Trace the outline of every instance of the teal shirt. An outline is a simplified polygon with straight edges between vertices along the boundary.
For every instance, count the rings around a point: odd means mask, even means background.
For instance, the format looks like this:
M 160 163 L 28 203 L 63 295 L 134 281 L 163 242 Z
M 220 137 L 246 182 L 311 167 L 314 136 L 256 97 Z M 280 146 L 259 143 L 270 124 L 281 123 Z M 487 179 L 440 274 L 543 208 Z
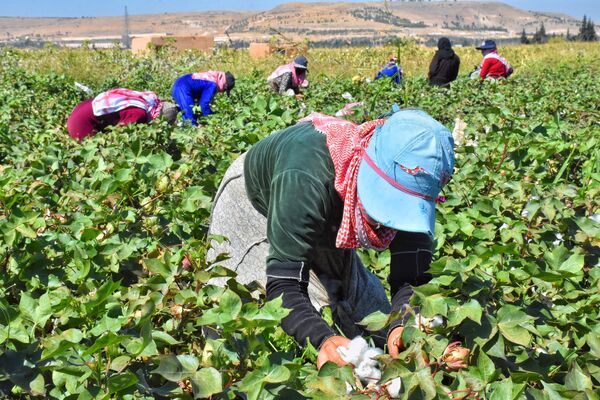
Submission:
M 335 258 L 343 259 L 345 250 L 335 248 L 335 241 L 342 216 L 343 204 L 334 187 L 334 166 L 326 142 L 326 137 L 314 129 L 311 124 L 298 124 L 275 133 L 255 144 L 246 156 L 244 167 L 246 190 L 250 201 L 261 214 L 267 217 L 267 237 L 270 246 L 267 265 L 279 262 L 309 262 L 324 250 Z

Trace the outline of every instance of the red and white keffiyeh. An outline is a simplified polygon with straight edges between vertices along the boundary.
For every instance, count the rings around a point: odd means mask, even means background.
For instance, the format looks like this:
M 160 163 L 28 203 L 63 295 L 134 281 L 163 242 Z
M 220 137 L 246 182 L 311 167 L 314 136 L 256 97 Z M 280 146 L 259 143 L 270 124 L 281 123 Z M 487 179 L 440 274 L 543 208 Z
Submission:
M 384 249 L 388 247 L 397 232 L 393 229 L 384 227 L 375 227 L 369 224 L 367 216 L 360 204 L 357 193 L 358 170 L 362 159 L 362 153 L 367 147 L 376 128 L 386 121 L 382 119 L 370 121 L 360 125 L 344 120 L 318 113 L 313 113 L 299 122 L 301 123 L 311 123 L 316 130 L 326 135 L 327 146 L 333 161 L 335 173 L 335 181 L 334 185 L 344 204 L 342 220 L 336 239 L 336 248 L 367 248 Z
M 227 82 L 226 74 L 221 71 L 207 71 L 209 72 L 196 73 L 192 74 L 192 79 L 199 80 L 203 80 L 210 81 L 216 83 L 219 92 L 222 92 L 226 90 Z
M 148 113 L 151 119 L 155 119 L 160 115 L 161 109 L 161 103 L 155 92 L 142 92 L 121 88 L 117 88 L 104 92 L 95 97 L 92 103 L 93 112 L 95 116 L 100 116 L 120 111 L 129 107 L 135 107 L 143 109 Z

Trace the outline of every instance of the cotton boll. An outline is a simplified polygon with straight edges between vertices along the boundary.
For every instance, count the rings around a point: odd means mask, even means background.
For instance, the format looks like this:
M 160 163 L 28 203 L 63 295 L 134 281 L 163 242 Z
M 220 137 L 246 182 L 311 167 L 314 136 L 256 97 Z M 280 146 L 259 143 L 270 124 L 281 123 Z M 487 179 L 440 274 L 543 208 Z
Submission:
M 378 364 L 377 360 L 374 358 L 383 354 L 382 350 L 378 348 L 368 348 L 363 354 L 361 362 L 362 363 L 372 366 L 377 366 Z
M 467 126 L 467 124 L 459 118 L 457 117 L 455 120 L 455 125 L 452 134 L 454 141 L 455 147 L 462 147 L 465 138 L 464 133 L 465 130 Z
M 354 390 L 352 386 L 353 385 L 351 385 L 347 382 L 345 382 L 346 386 L 346 394 L 350 394 Z
M 589 218 L 598 223 L 600 223 L 600 213 L 596 213 L 596 214 L 591 215 Z
M 344 361 L 354 365 L 358 365 L 360 361 L 363 354 L 369 347 L 365 339 L 361 337 L 357 337 L 351 341 L 347 348 L 343 347 L 338 347 L 337 350 L 340 355 Z
M 388 393 L 391 398 L 397 398 L 399 395 L 401 387 L 401 377 L 400 379 L 399 377 L 392 380 L 387 384 L 386 389 Z
M 290 97 L 295 95 L 295 91 L 292 89 L 288 89 L 285 93 L 286 96 L 290 96 Z
M 79 89 L 86 93 L 86 94 L 90 96 L 93 95 L 93 90 L 91 89 L 87 86 L 78 82 L 75 82 L 75 86 Z
M 376 383 L 380 380 L 381 376 L 381 372 L 378 368 L 367 365 L 363 363 L 354 369 L 355 374 L 362 382 L 369 383 Z
M 551 243 L 555 246 L 559 246 L 558 245 L 563 242 L 563 238 L 562 234 L 559 233 L 555 233 L 556 240 Z
M 346 100 L 351 101 L 353 100 L 353 96 L 348 92 L 346 92 L 342 94 L 342 98 L 344 98 Z
M 432 328 L 436 328 L 444 325 L 444 318 L 438 314 L 431 319 L 430 326 Z

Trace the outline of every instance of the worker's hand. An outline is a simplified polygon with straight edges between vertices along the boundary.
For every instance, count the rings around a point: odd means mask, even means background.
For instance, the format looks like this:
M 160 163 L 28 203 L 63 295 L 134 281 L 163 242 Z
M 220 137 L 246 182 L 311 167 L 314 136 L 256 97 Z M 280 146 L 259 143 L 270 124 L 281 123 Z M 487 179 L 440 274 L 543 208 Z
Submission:
M 402 341 L 402 334 L 404 329 L 403 325 L 392 330 L 388 336 L 387 347 L 388 345 L 388 354 L 394 358 L 397 358 L 400 352 L 404 349 L 404 345 Z
M 348 364 L 341 357 L 337 350 L 339 346 L 348 347 L 351 341 L 351 340 L 342 336 L 331 336 L 322 344 L 318 354 L 317 361 L 317 368 L 319 369 L 327 362 L 333 362 L 339 366 L 342 366 Z
M 304 94 L 300 93 L 298 94 L 296 94 L 295 96 L 296 100 L 297 98 L 298 100 L 303 98 L 304 96 Z

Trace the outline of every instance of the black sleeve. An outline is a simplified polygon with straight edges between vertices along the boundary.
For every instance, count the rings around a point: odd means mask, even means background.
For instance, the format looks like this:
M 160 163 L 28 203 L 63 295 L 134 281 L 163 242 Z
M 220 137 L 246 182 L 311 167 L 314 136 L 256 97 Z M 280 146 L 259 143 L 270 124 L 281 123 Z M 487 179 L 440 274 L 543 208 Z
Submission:
M 456 79 L 458 75 L 460 66 L 460 60 L 459 56 L 455 54 L 454 57 L 452 67 L 451 75 L 450 80 L 452 81 Z
M 437 52 L 432 59 L 431 64 L 430 62 L 428 77 L 430 79 L 434 76 L 437 71 L 438 67 L 439 61 L 437 54 Z
M 309 271 L 303 262 L 272 263 L 267 270 L 267 282 L 266 289 L 268 301 L 281 296 L 283 301 L 282 306 L 291 310 L 289 314 L 282 321 L 282 327 L 285 332 L 294 337 L 302 346 L 306 345 L 308 339 L 318 349 L 328 337 L 336 335 L 335 331 L 326 323 L 311 303 L 307 292 L 309 276 Z
M 388 277 L 392 298 L 392 311 L 404 311 L 408 305 L 413 293 L 412 287 L 422 285 L 431 280 L 431 275 L 427 273 L 432 257 L 432 252 L 433 244 L 431 239 L 427 234 L 404 232 L 398 232 L 395 237 L 390 246 L 391 257 L 390 274 Z M 404 325 L 409 316 L 408 314 L 391 324 L 390 331 L 396 327 Z

